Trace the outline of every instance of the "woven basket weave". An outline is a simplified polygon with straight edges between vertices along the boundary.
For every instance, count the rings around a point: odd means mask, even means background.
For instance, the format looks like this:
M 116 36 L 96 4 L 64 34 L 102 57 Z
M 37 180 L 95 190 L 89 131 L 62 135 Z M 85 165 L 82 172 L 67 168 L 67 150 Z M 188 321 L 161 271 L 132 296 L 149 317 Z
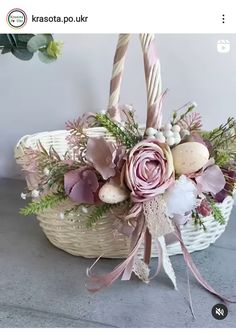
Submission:
M 52 244 L 61 249 L 73 255 L 87 257 L 96 257 L 100 256 L 108 258 L 120 258 L 127 257 L 130 251 L 130 239 L 117 231 L 114 227 L 114 220 L 107 217 L 102 218 L 97 224 L 90 229 L 86 228 L 86 218 L 89 211 L 86 213 L 81 209 L 80 213 L 71 215 L 61 219 L 62 207 L 58 208 L 49 210 L 37 216 L 41 226 L 45 234 Z M 215 221 L 212 215 L 211 216 L 202 219 L 207 230 L 205 231 L 201 228 L 194 225 L 193 220 L 181 226 L 181 231 L 184 242 L 190 252 L 205 249 L 219 237 L 224 231 L 227 223 L 222 225 Z M 69 133 L 65 131 L 53 131 L 24 136 L 17 145 L 15 151 L 15 157 L 19 164 L 19 158 L 24 152 L 24 147 L 29 147 L 36 148 L 38 141 L 48 150 L 52 145 L 61 157 L 68 149 L 65 138 Z M 115 56 L 112 76 L 108 109 L 112 110 L 118 105 L 119 99 L 121 79 L 124 65 L 125 55 L 130 36 L 128 35 L 120 35 Z M 155 104 L 160 96 L 161 87 L 159 62 L 156 62 L 151 70 L 149 78 L 146 73 L 147 91 L 147 105 L 149 110 Z M 229 218 L 233 204 L 233 197 L 227 197 L 222 204 L 218 205 L 225 220 L 227 222 Z M 104 128 L 98 127 L 85 130 L 88 137 L 97 137 L 102 136 L 107 138 L 107 140 L 112 140 Z M 152 34 L 142 34 L 140 38 L 144 54 L 149 47 L 150 43 L 154 38 Z M 173 255 L 182 253 L 179 242 L 167 244 L 168 255 Z M 153 244 L 152 257 L 158 256 L 155 244 Z M 144 250 L 140 249 L 140 256 Z

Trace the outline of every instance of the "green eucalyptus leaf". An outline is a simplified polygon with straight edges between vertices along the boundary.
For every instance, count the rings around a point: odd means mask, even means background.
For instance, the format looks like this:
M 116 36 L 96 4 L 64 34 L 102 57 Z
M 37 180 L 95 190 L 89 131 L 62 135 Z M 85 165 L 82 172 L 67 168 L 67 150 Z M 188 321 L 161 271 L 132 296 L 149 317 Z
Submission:
M 7 46 L 3 47 L 1 54 L 5 54 L 11 52 L 11 48 L 9 47 L 5 47 Z
M 13 47 L 17 47 L 17 36 L 13 34 L 7 34 L 7 37 L 11 46 Z
M 55 39 L 53 37 L 52 34 L 43 34 L 47 39 L 47 44 Z
M 0 34 L 0 46 L 8 46 L 6 47 L 11 46 L 11 42 L 10 44 L 8 37 L 7 38 L 7 34 Z
M 41 48 L 46 47 L 51 40 L 53 40 L 52 35 L 48 34 L 39 34 L 34 36 L 28 41 L 27 46 L 28 50 L 31 52 L 35 52 L 39 50 Z
M 17 58 L 21 60 L 22 60 L 26 61 L 31 59 L 33 57 L 33 53 L 28 51 L 27 49 L 17 49 L 15 48 L 11 50 L 12 54 Z
M 27 43 L 31 38 L 35 36 L 34 34 L 18 34 L 18 41 L 21 42 Z

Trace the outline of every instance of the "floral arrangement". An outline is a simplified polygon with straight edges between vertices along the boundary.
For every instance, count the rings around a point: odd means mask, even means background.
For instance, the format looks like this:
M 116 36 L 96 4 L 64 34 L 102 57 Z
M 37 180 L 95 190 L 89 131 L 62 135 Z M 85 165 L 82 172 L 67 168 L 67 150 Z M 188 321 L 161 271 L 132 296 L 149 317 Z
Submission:
M 25 61 L 29 60 L 33 57 L 35 53 L 38 53 L 39 58 L 42 62 L 47 63 L 53 62 L 53 61 L 57 60 L 58 56 L 60 55 L 63 43 L 59 41 L 55 41 L 51 34 L 36 34 L 38 35 L 30 34 L 0 34 L 0 46 L 1 54 L 11 53 L 17 58 Z
M 90 291 L 97 291 L 111 284 L 121 275 L 123 280 L 129 280 L 133 271 L 142 281 L 149 282 L 163 268 L 177 289 L 175 274 L 167 252 L 164 235 L 173 234 L 180 244 L 186 264 L 201 285 L 210 292 L 223 300 L 227 299 L 221 296 L 204 280 L 194 264 L 182 238 L 181 225 L 194 222 L 197 228 L 205 228 L 204 217 L 212 215 L 219 224 L 225 223 L 219 204 L 228 196 L 233 196 L 236 183 L 236 120 L 230 117 L 225 123 L 210 131 L 203 131 L 201 115 L 195 111 L 197 103 L 189 103 L 174 112 L 169 122 L 162 125 L 161 105 L 164 95 L 161 91 L 159 60 L 154 53 L 154 37 L 150 34 L 140 34 L 144 53 L 145 74 L 147 83 L 148 106 L 146 128 L 140 127 L 136 119 L 134 107 L 127 105 L 122 107 L 118 105 L 120 85 L 125 54 L 130 35 L 120 35 L 115 57 L 108 110 L 97 113 L 88 113 L 66 124 L 68 134 L 66 138 L 68 149 L 63 156 L 59 155 L 53 146 L 47 151 L 40 141 L 35 149 L 25 148 L 19 162 L 26 174 L 28 190 L 20 195 L 25 199 L 32 196 L 33 201 L 20 210 L 23 215 L 38 214 L 46 210 L 55 208 L 60 214 L 60 219 L 65 219 L 71 214 L 76 218 L 82 210 L 86 217 L 87 228 L 95 228 L 101 217 L 110 216 L 112 224 L 114 216 L 119 222 L 114 227 L 121 233 L 130 238 L 131 249 L 127 258 L 111 272 L 103 276 L 97 276 L 92 273 L 92 266 L 87 273 L 91 282 Z M 150 276 L 149 265 L 153 240 L 157 243 L 159 254 L 158 266 L 154 275 Z M 138 252 L 144 242 L 144 253 L 143 260 L 139 259 Z
M 226 196 L 233 195 L 234 188 L 236 183 L 236 153 L 235 149 L 236 139 L 235 129 L 236 122 L 233 118 L 229 118 L 226 123 L 209 132 L 203 131 L 200 114 L 194 111 L 195 103 L 191 103 L 185 112 L 179 116 L 174 112 L 171 122 L 159 129 L 149 128 L 143 133 L 135 119 L 135 112 L 131 106 L 125 106 L 121 111 L 123 119 L 119 124 L 104 113 L 92 114 L 87 114 L 72 122 L 67 123 L 68 134 L 67 139 L 69 148 L 64 156 L 59 156 L 52 146 L 48 153 L 39 141 L 37 149 L 26 148 L 22 163 L 25 172 L 36 174 L 38 179 L 37 184 L 32 184 L 32 190 L 22 194 L 23 198 L 29 197 L 38 198 L 21 210 L 22 214 L 26 215 L 39 213 L 45 209 L 52 208 L 64 201 L 69 199 L 73 207 L 64 213 L 76 212 L 83 204 L 85 208 L 90 205 L 94 205 L 94 213 L 87 218 L 88 226 L 95 224 L 102 215 L 106 214 L 116 206 L 124 205 L 126 210 L 131 210 L 161 194 L 165 199 L 169 218 L 182 217 L 183 222 L 186 222 L 186 216 L 194 218 L 195 224 L 204 227 L 201 218 L 213 214 L 215 218 L 221 225 L 225 222 L 216 204 L 223 202 Z M 87 137 L 86 128 L 103 126 L 113 139 L 107 140 L 103 137 Z

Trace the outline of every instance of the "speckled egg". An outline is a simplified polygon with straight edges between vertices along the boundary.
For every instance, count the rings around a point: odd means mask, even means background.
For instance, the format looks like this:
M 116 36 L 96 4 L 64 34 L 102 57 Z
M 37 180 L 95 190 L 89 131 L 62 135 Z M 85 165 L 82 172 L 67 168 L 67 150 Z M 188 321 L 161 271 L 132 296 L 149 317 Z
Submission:
M 99 191 L 99 194 L 98 194 L 101 201 L 106 202 L 104 203 L 115 204 L 121 202 L 127 199 L 129 194 L 127 190 L 124 188 L 113 184 L 105 183 L 101 188 Z
M 209 152 L 206 146 L 198 142 L 187 142 L 176 146 L 172 150 L 173 159 L 175 171 L 178 174 L 187 174 L 195 172 L 202 168 L 207 162 L 209 158 Z

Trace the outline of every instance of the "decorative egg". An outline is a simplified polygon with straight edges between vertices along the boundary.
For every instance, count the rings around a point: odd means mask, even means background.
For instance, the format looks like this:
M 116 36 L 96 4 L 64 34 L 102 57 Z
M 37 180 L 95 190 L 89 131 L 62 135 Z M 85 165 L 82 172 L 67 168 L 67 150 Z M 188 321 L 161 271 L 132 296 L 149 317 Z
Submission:
M 172 153 L 175 170 L 177 174 L 187 174 L 195 172 L 202 168 L 207 162 L 209 158 L 209 152 L 206 146 L 198 142 L 187 142 L 178 145 L 172 149 Z
M 101 188 L 98 193 L 100 200 L 106 203 L 113 204 L 115 204 L 123 201 L 127 199 L 129 195 L 128 191 L 123 187 L 119 186 L 113 184 L 105 183 Z

